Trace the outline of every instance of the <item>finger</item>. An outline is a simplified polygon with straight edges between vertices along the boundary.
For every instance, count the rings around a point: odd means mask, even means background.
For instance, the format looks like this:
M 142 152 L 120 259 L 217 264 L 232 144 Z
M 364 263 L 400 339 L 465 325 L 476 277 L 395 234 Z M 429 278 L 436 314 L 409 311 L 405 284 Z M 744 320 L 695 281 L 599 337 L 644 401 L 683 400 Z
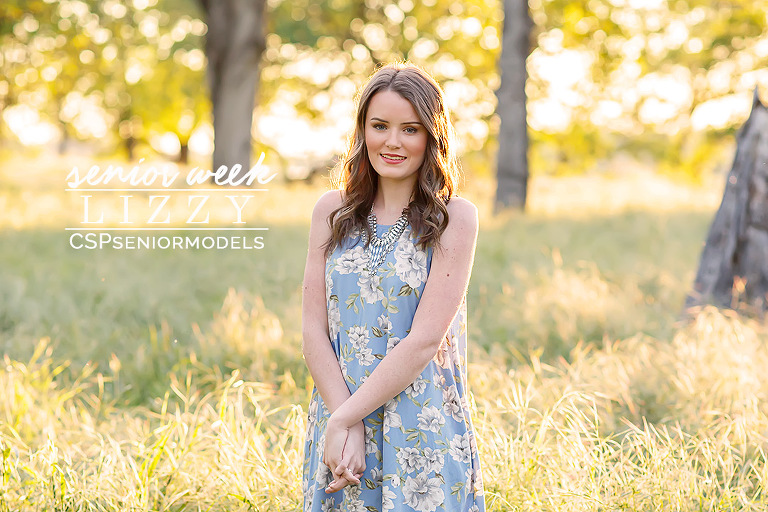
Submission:
M 360 480 L 358 476 L 357 476 L 348 468 L 347 467 L 343 473 L 344 477 L 349 481 L 354 483 L 358 485 L 360 484 Z
M 326 493 L 333 493 L 339 491 L 350 483 L 345 478 L 341 477 L 341 478 L 335 480 L 331 482 L 325 490 Z
M 339 478 L 343 478 L 349 482 L 359 485 L 360 483 L 359 477 L 352 471 L 347 467 L 342 464 L 340 464 L 333 473 L 335 477 Z

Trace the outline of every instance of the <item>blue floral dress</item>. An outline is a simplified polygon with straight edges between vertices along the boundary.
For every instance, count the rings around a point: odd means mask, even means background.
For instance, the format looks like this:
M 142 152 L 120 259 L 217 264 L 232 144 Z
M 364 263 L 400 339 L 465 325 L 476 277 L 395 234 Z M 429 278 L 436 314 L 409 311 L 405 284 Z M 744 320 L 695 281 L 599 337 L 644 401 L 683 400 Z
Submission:
M 303 472 L 304 511 L 394 512 L 480 512 L 486 510 L 477 451 L 466 393 L 466 296 L 436 355 L 417 379 L 402 392 L 365 418 L 366 466 L 360 485 L 350 485 L 333 494 L 326 494 L 325 489 L 332 479 L 331 471 L 322 463 L 326 423 L 330 414 L 315 387 L 312 392 L 309 408 Z M 329 337 L 350 391 L 354 393 L 391 349 L 399 343 L 408 333 L 431 267 L 432 249 L 420 250 L 408 225 L 373 277 L 368 275 L 368 257 L 357 231 L 326 260 L 325 274 Z M 378 225 L 376 234 L 382 237 L 390 226 Z

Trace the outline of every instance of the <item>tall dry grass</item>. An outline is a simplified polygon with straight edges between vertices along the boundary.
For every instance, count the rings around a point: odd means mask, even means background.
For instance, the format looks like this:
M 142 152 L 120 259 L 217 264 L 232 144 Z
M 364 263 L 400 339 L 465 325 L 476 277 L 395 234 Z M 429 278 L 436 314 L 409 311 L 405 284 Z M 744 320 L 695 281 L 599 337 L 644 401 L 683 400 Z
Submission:
M 36 169 L 34 185 L 26 186 L 5 166 L 0 173 L 0 259 L 0 341 L 5 355 L 0 384 L 0 511 L 64 511 L 299 510 L 305 410 L 311 383 L 300 356 L 300 292 L 309 213 L 323 186 L 281 185 L 268 192 L 252 222 L 271 226 L 265 249 L 259 252 L 75 251 L 68 247 L 62 227 L 77 220 L 77 205 L 62 189 L 62 168 Z M 678 323 L 680 307 L 692 280 L 702 240 L 718 199 L 720 187 L 705 188 L 670 182 L 650 175 L 533 180 L 528 214 L 491 216 L 489 180 L 475 179 L 465 194 L 481 208 L 481 231 L 469 295 L 470 387 L 489 511 L 560 511 L 766 510 L 766 494 L 766 326 L 731 313 L 704 308 L 687 324 Z
M 489 510 L 563 511 L 578 510 L 765 510 L 768 472 L 765 453 L 768 424 L 764 395 L 768 385 L 768 337 L 763 326 L 713 309 L 705 309 L 671 339 L 659 340 L 640 336 L 612 342 L 599 349 L 575 348 L 570 361 L 546 363 L 534 358 L 531 365 L 508 369 L 485 362 L 470 365 L 470 383 Z M 243 381 L 237 370 L 226 376 L 198 362 L 168 380 L 166 393 L 144 406 L 121 406 L 109 395 L 120 371 L 101 373 L 90 367 L 74 373 L 58 362 L 44 339 L 26 364 L 6 358 L 0 384 L 2 475 L 1 510 L 297 510 L 300 506 L 300 484 L 305 408 L 289 399 L 299 391 L 294 385 Z

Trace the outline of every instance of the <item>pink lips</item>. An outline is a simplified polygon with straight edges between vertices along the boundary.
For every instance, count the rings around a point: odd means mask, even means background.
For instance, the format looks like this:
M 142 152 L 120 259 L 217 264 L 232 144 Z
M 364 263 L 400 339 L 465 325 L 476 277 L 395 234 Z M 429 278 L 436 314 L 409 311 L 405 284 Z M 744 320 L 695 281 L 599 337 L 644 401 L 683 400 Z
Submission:
M 381 154 L 382 159 L 389 163 L 398 163 L 402 162 L 407 158 L 403 156 L 402 155 L 390 154 Z M 390 158 L 392 157 L 400 157 L 398 158 Z

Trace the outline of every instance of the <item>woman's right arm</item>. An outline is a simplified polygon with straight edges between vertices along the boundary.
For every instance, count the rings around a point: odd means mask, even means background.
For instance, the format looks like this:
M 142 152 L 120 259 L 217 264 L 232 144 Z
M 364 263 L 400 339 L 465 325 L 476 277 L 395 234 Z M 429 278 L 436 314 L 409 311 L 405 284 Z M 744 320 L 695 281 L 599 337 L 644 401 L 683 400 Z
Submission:
M 315 205 L 312 216 L 309 238 L 309 244 L 303 284 L 302 307 L 303 356 L 316 387 L 326 407 L 332 414 L 350 395 L 329 338 L 325 284 L 325 259 L 322 246 L 331 234 L 327 216 L 341 203 L 341 194 L 339 190 L 332 190 L 324 194 Z
M 327 409 L 332 413 L 351 396 L 330 341 L 327 314 L 325 272 L 325 258 L 322 246 L 331 233 L 327 220 L 331 212 L 341 204 L 340 191 L 334 190 L 324 194 L 318 201 L 313 210 L 303 285 L 302 308 L 303 356 L 316 387 Z M 331 468 L 334 479 L 325 492 L 336 492 L 349 483 L 360 484 L 359 479 L 365 467 L 365 444 L 363 423 L 359 422 L 350 432 L 342 453 L 334 454 L 324 453 L 323 462 Z M 340 466 L 348 468 L 337 473 Z

